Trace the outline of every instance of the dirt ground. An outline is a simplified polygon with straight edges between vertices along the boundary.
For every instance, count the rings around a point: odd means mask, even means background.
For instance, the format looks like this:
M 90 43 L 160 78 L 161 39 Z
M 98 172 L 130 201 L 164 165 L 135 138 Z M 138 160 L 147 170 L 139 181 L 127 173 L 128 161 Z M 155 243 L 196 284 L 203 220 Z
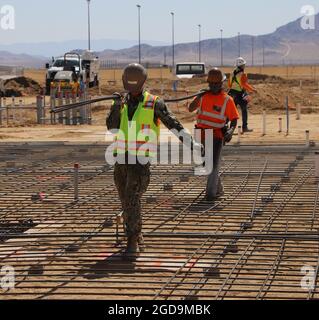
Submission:
M 307 80 L 302 81 L 302 88 L 299 80 L 285 80 L 278 77 L 270 77 L 263 75 L 256 75 L 251 83 L 256 87 L 257 91 L 250 106 L 250 115 L 249 126 L 255 130 L 252 134 L 244 135 L 241 139 L 241 143 L 266 143 L 270 142 L 275 143 L 299 141 L 305 141 L 305 131 L 310 129 L 310 140 L 319 140 L 319 96 L 318 85 L 315 81 Z M 101 142 L 105 141 L 105 121 L 110 105 L 102 102 L 93 106 L 93 125 L 77 127 L 57 126 L 35 126 L 35 111 L 25 111 L 15 114 L 15 122 L 11 121 L 6 128 L 6 120 L 0 128 L 0 141 L 74 141 Z M 193 94 L 206 87 L 205 77 L 201 79 L 180 80 L 176 92 L 173 89 L 173 79 L 149 79 L 146 86 L 152 93 L 165 98 L 173 98 Z M 187 110 L 188 102 L 168 104 L 170 108 L 177 117 L 188 129 L 192 130 L 196 117 L 195 113 L 191 114 Z M 95 88 L 90 90 L 90 96 L 109 95 L 115 92 L 123 92 L 121 82 L 103 84 L 100 89 Z M 285 100 L 287 95 L 289 97 L 290 119 L 290 131 L 288 137 L 286 133 L 286 117 Z M 34 105 L 36 99 L 34 95 L 26 93 L 22 99 L 24 105 Z M 262 110 L 267 112 L 266 129 L 266 135 L 262 136 Z M 298 103 L 302 106 L 302 117 L 301 121 L 296 121 L 296 107 Z M 282 122 L 283 132 L 279 134 L 279 117 L 283 118 Z M 49 97 L 46 97 L 46 104 L 49 104 Z M 233 143 L 237 142 L 236 136 Z
M 59 141 L 64 141 L 100 143 L 107 141 L 111 141 L 111 136 L 106 136 L 106 127 L 100 123 L 90 126 L 77 126 L 73 127 L 60 125 L 50 126 L 36 126 L 13 128 L 0 128 L 0 142 L 19 142 L 17 141 L 29 142 L 44 141 L 42 142 Z M 290 124 L 290 132 L 288 136 L 286 134 L 286 127 L 285 118 L 283 118 L 283 133 L 278 133 L 279 125 L 278 115 L 274 114 L 267 115 L 266 128 L 266 135 L 262 137 L 262 117 L 260 114 L 250 115 L 250 127 L 254 129 L 253 133 L 243 135 L 240 139 L 242 144 L 249 143 L 247 144 L 256 143 L 260 144 L 275 143 L 306 143 L 306 130 L 310 130 L 310 140 L 315 141 L 319 141 L 319 114 L 303 114 L 301 120 L 297 121 L 295 113 L 291 115 Z M 187 121 L 183 121 L 184 126 L 191 131 L 194 126 L 194 122 Z M 105 118 L 105 112 L 99 112 L 100 118 L 100 122 Z M 238 143 L 238 137 L 234 136 L 232 143 Z M 163 126 L 162 135 L 168 134 Z

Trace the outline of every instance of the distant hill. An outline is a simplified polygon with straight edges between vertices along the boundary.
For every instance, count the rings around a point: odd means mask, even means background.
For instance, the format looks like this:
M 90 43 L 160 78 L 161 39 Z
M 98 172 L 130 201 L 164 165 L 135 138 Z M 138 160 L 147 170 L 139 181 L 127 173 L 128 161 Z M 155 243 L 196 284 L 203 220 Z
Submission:
M 241 55 L 245 57 L 249 63 L 252 61 L 252 42 L 254 47 L 254 64 L 263 64 L 263 45 L 265 49 L 265 64 L 297 63 L 319 63 L 319 13 L 316 16 L 316 30 L 303 30 L 301 27 L 301 18 L 278 28 L 275 32 L 265 35 L 257 36 L 241 35 L 240 39 L 241 45 Z M 221 43 L 220 39 L 209 39 L 201 42 L 202 60 L 208 63 L 216 65 L 220 64 L 221 58 Z M 168 63 L 171 63 L 172 50 L 171 46 L 159 46 L 155 47 L 148 45 L 143 45 L 142 50 L 143 60 L 151 62 L 159 61 L 163 62 L 165 54 Z M 131 48 L 119 50 L 105 50 L 99 53 L 101 59 L 111 60 L 115 59 L 119 61 L 130 61 L 138 57 L 138 45 Z M 198 61 L 198 42 L 196 43 L 187 43 L 177 44 L 175 48 L 176 61 Z M 223 40 L 224 63 L 230 65 L 234 64 L 234 60 L 238 55 L 238 36 L 229 38 Z
M 78 48 L 87 48 L 88 44 L 87 40 L 68 40 L 70 41 L 52 42 L 26 43 L 16 43 L 8 45 L 0 44 L 0 51 L 8 51 L 15 54 L 22 54 L 22 53 L 30 55 L 50 57 L 60 55 L 68 51 Z M 137 41 L 136 40 L 104 39 L 100 39 L 98 40 L 92 40 L 91 47 L 96 51 L 102 51 L 106 48 L 110 49 L 117 50 L 130 47 L 135 45 Z M 146 43 L 156 46 L 162 45 L 166 45 L 166 43 L 159 41 L 151 41 L 146 41 Z
M 316 16 L 316 26 L 315 30 L 302 30 L 300 22 L 301 18 L 278 28 L 272 33 L 259 36 L 241 35 L 240 39 L 241 43 L 241 55 L 246 58 L 250 64 L 252 61 L 252 42 L 254 46 L 254 64 L 262 65 L 264 56 L 265 64 L 291 64 L 308 63 L 310 64 L 319 63 L 319 13 Z M 0 65 L 21 65 L 27 67 L 40 67 L 53 56 L 69 51 L 73 49 L 80 51 L 78 48 L 86 48 L 86 41 L 73 41 L 58 43 L 28 44 L 12 45 L 11 50 L 0 51 Z M 123 45 L 128 44 L 133 45 L 135 41 L 121 42 L 122 40 L 99 40 L 92 45 L 96 50 L 96 54 L 103 60 L 107 60 L 119 63 L 126 63 L 138 60 L 138 46 L 134 46 L 124 49 L 117 49 Z M 172 49 L 170 45 L 158 45 L 142 44 L 142 58 L 144 62 L 166 63 L 170 64 L 172 60 Z M 221 54 L 220 39 L 210 39 L 201 41 L 202 55 L 202 61 L 215 65 L 219 65 L 221 60 Z M 175 51 L 176 62 L 189 61 L 198 61 L 198 42 L 176 44 Z M 233 65 L 235 59 L 238 55 L 238 36 L 230 38 L 223 39 L 224 65 Z M 21 52 L 47 52 L 39 56 L 31 54 L 20 54 L 14 53 L 20 50 L 27 50 Z M 0 50 L 4 47 L 11 47 L 0 45 Z M 155 40 L 154 44 L 159 44 Z
M 0 51 L 0 66 L 22 66 L 30 68 L 35 68 L 44 67 L 45 63 L 48 59 L 44 57 L 35 56 L 24 54 L 16 54 L 6 51 Z

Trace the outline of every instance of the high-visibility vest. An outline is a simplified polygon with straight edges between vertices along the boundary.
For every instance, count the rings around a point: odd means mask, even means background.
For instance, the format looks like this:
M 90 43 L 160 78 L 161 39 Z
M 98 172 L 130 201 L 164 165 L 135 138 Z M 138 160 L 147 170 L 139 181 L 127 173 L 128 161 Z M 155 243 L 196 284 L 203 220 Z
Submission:
M 129 121 L 128 112 L 128 105 L 124 104 L 121 109 L 120 126 L 119 131 L 116 137 L 116 146 L 114 154 L 117 155 L 128 153 L 133 156 L 150 157 L 155 157 L 157 153 L 158 140 L 160 131 L 160 123 L 154 123 L 155 105 L 158 97 L 146 92 L 144 94 L 144 99 L 138 106 L 131 121 Z
M 211 128 L 221 129 L 226 126 L 227 119 L 225 115 L 226 110 L 227 106 L 230 96 L 226 95 L 222 106 L 217 106 L 212 103 L 211 99 L 205 99 L 205 95 L 201 99 L 200 106 L 197 112 L 197 127 L 205 129 L 213 129 Z
M 241 86 L 241 78 L 243 74 L 243 72 L 239 72 L 241 73 L 238 73 L 235 77 L 233 73 L 231 76 L 230 82 L 231 84 L 230 89 L 240 92 L 244 90 L 243 89 Z

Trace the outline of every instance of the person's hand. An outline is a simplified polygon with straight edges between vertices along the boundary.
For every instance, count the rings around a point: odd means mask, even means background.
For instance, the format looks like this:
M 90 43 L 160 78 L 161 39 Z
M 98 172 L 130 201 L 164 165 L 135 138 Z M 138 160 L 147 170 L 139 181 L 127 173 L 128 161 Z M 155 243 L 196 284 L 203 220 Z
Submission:
M 112 94 L 114 95 L 112 96 L 116 96 L 116 97 L 113 101 L 113 107 L 117 108 L 121 108 L 123 103 L 123 97 L 120 93 L 116 92 Z
M 200 143 L 194 142 L 192 147 L 192 151 L 194 151 L 199 155 L 203 156 L 205 154 L 205 150 L 204 146 Z
M 224 137 L 224 141 L 227 143 L 231 142 L 231 141 L 233 137 L 234 130 L 233 129 L 229 129 L 225 134 Z
M 121 94 L 117 92 L 113 93 L 113 96 L 116 96 L 115 100 L 116 99 L 122 100 L 123 98 L 122 94 Z

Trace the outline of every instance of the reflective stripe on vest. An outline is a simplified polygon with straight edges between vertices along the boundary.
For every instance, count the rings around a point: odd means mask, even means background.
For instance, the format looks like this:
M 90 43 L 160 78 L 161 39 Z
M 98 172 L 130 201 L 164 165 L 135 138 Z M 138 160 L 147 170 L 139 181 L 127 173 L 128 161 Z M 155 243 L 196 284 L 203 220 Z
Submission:
M 225 114 L 228 102 L 229 102 L 230 96 L 227 95 L 225 98 L 224 103 L 219 114 L 212 112 L 203 111 L 202 108 L 202 101 L 201 99 L 201 104 L 199 109 L 198 112 L 197 120 L 197 124 L 201 124 L 215 128 L 223 128 L 225 125 L 227 120 Z M 216 120 L 223 121 L 221 122 L 217 122 Z
M 140 102 L 134 114 L 132 121 L 129 121 L 128 116 L 128 104 L 123 105 L 121 112 L 120 131 L 117 135 L 116 142 L 115 154 L 124 154 L 127 152 L 132 155 L 136 156 L 154 157 L 157 152 L 157 145 L 159 133 L 159 124 L 154 124 L 155 106 L 158 97 L 145 92 L 143 101 Z

